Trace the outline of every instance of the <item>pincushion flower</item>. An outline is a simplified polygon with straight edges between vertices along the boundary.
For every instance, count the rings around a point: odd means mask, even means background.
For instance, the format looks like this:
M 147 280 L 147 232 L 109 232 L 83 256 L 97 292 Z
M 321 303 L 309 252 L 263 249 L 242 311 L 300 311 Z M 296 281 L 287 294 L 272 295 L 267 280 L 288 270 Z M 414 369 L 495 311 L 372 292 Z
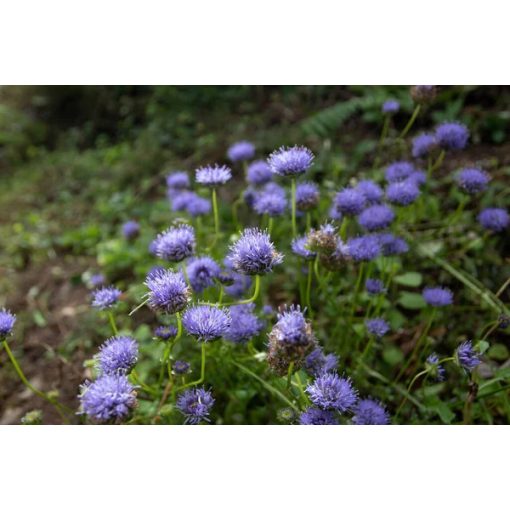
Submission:
M 418 187 L 423 186 L 427 181 L 427 174 L 422 170 L 414 170 L 405 180 L 408 182 L 410 182 Z
M 439 357 L 434 352 L 427 357 L 426 361 L 426 365 L 429 370 L 429 372 L 436 381 L 443 381 L 445 378 L 445 370 L 443 366 L 439 362 Z
M 245 343 L 260 333 L 264 324 L 253 312 L 255 308 L 254 302 L 249 304 L 234 305 L 229 308 L 231 320 L 231 323 L 224 336 L 226 340 L 235 343 Z
M 387 321 L 381 318 L 373 318 L 365 321 L 365 325 L 368 332 L 378 338 L 382 338 L 384 335 L 390 331 L 390 327 Z
M 171 338 L 174 338 L 177 334 L 177 328 L 174 326 L 157 326 L 154 331 L 154 335 L 162 340 L 167 340 Z
M 384 196 L 384 192 L 380 186 L 374 182 L 370 180 L 363 180 L 359 181 L 355 188 L 359 192 L 364 196 L 366 201 L 368 205 L 373 205 L 381 202 Z
M 167 187 L 174 190 L 182 190 L 190 188 L 190 181 L 189 177 L 187 173 L 183 171 L 177 171 L 167 175 L 166 179 Z
M 163 259 L 174 262 L 179 262 L 193 254 L 195 247 L 195 233 L 193 227 L 184 224 L 174 227 L 172 227 L 158 235 L 155 248 L 157 256 Z
M 172 369 L 173 373 L 179 375 L 183 375 L 187 374 L 190 370 L 190 365 L 188 362 L 181 360 L 176 360 L 172 365 Z
M 411 87 L 410 93 L 413 100 L 418 104 L 424 104 L 431 103 L 435 98 L 437 94 L 437 87 L 433 85 L 416 85 Z
M 325 355 L 321 347 L 316 347 L 305 359 L 304 364 L 304 368 L 308 375 L 312 377 L 318 377 L 323 374 L 336 371 L 338 366 L 339 358 L 334 354 Z
M 99 370 L 103 374 L 124 374 L 128 373 L 138 360 L 138 344 L 134 338 L 127 336 L 115 336 L 108 339 L 100 348 L 97 358 Z
M 474 349 L 471 341 L 462 342 L 456 350 L 456 357 L 459 365 L 469 371 L 473 370 L 477 366 L 481 363 L 480 358 L 479 360 L 480 355 Z
M 407 178 L 416 170 L 413 164 L 407 161 L 397 161 L 389 165 L 388 165 L 385 171 L 385 177 L 388 183 L 391 183 L 405 180 Z
M 201 342 L 210 342 L 224 336 L 231 324 L 231 319 L 227 310 L 217 307 L 207 305 L 191 306 L 184 312 L 182 322 L 184 327 L 189 334 L 195 337 Z
M 355 261 L 359 262 L 362 261 L 369 261 L 378 257 L 381 253 L 381 245 L 377 236 L 375 235 L 367 235 L 349 239 L 344 249 L 345 253 Z
M 140 231 L 140 225 L 135 221 L 131 220 L 126 222 L 122 225 L 122 233 L 125 238 L 129 240 L 135 239 L 139 235 Z
M 397 205 L 406 206 L 416 201 L 420 194 L 420 191 L 417 185 L 413 182 L 409 180 L 403 180 L 405 181 L 394 182 L 388 185 L 386 189 L 386 196 L 389 202 Z
M 299 344 L 304 345 L 309 343 L 309 338 L 311 334 L 311 329 L 309 324 L 304 317 L 303 313 L 299 305 L 297 306 L 292 305 L 284 310 L 277 315 L 278 320 L 272 331 L 272 333 L 276 339 L 280 342 L 291 344 Z
M 221 269 L 217 262 L 210 257 L 206 256 L 195 258 L 189 261 L 186 268 L 190 284 L 193 290 L 198 293 L 204 291 L 205 289 L 214 285 L 216 280 L 220 275 Z
M 359 400 L 354 410 L 354 415 L 352 419 L 352 423 L 358 425 L 384 425 L 389 424 L 389 416 L 385 408 L 378 402 L 372 399 L 368 398 Z
M 273 173 L 283 176 L 296 176 L 306 172 L 312 165 L 314 157 L 313 153 L 307 147 L 301 147 L 295 146 L 293 147 L 282 147 L 271 154 L 268 159 L 268 163 L 270 168 Z
M 304 182 L 298 184 L 296 188 L 296 206 L 298 210 L 304 211 L 315 208 L 318 205 L 320 197 L 319 187 L 315 183 L 311 182 Z
M 434 307 L 442 307 L 450 305 L 453 303 L 453 294 L 451 290 L 447 288 L 437 287 L 433 288 L 425 288 L 422 293 L 422 295 L 427 304 Z
M 336 374 L 326 373 L 317 378 L 311 385 L 307 386 L 306 390 L 312 403 L 318 407 L 325 410 L 329 409 L 338 411 L 342 413 L 351 410 L 356 403 L 357 399 L 357 391 L 353 388 L 351 380 L 347 378 L 340 377 Z
M 306 247 L 308 242 L 307 236 L 302 236 L 292 241 L 291 246 L 293 253 L 307 260 L 313 260 L 317 254 Z
M 510 216 L 506 209 L 500 208 L 484 208 L 478 216 L 478 222 L 484 229 L 489 230 L 496 232 L 501 232 L 505 230 L 509 226 L 510 222 Z
M 268 183 L 264 189 L 256 192 L 253 201 L 253 209 L 259 214 L 266 214 L 272 217 L 280 216 L 284 213 L 287 207 L 287 200 L 285 196 L 285 191 L 281 187 L 274 183 Z
M 93 298 L 92 305 L 93 306 L 102 310 L 110 308 L 116 304 L 118 300 L 122 293 L 120 290 L 112 286 L 108 287 L 104 287 L 93 292 L 92 295 Z
M 415 158 L 425 158 L 430 155 L 430 154 L 437 145 L 437 141 L 434 135 L 429 133 L 423 133 L 413 138 L 412 143 L 412 156 Z
M 395 214 L 391 208 L 384 204 L 379 205 L 373 205 L 364 210 L 358 217 L 358 222 L 361 227 L 370 232 L 387 228 L 395 220 Z
M 184 191 L 179 193 L 172 198 L 172 211 L 186 211 L 193 217 L 210 214 L 211 209 L 211 204 L 210 200 L 201 197 L 196 193 L 189 191 Z
M 98 287 L 105 284 L 105 277 L 104 275 L 100 273 L 95 273 L 97 274 L 92 274 L 90 277 L 89 282 L 92 287 Z
M 386 290 L 384 284 L 380 279 L 376 279 L 368 278 L 367 279 L 365 283 L 365 288 L 369 294 L 374 295 L 383 294 Z
M 381 109 L 382 113 L 389 114 L 394 114 L 398 112 L 400 108 L 400 104 L 397 100 L 391 99 L 387 100 L 383 104 Z
M 467 144 L 469 136 L 469 132 L 466 126 L 458 122 L 445 122 L 436 127 L 435 134 L 436 139 L 440 147 L 445 150 L 460 150 L 465 148 Z
M 352 216 L 360 214 L 366 206 L 366 199 L 364 194 L 356 188 L 344 188 L 335 195 L 334 204 L 338 211 L 347 216 Z
M 489 181 L 489 177 L 487 173 L 477 168 L 464 168 L 458 172 L 455 178 L 457 183 L 462 190 L 469 194 L 475 194 L 480 192 L 486 190 Z
M 310 407 L 301 414 L 300 419 L 300 425 L 339 425 L 338 421 L 332 411 L 325 410 L 312 407 Z
M 187 389 L 178 397 L 176 405 L 177 409 L 186 417 L 185 423 L 189 424 L 196 425 L 203 421 L 210 422 L 209 417 L 210 411 L 215 401 L 210 391 L 204 389 L 203 387 Z
M 152 274 L 147 276 L 145 283 L 149 290 L 148 297 L 148 303 L 151 308 L 173 314 L 179 312 L 185 308 L 190 298 L 190 290 L 181 273 L 163 269 L 156 271 Z
M 258 186 L 265 184 L 271 181 L 273 177 L 273 174 L 267 162 L 263 160 L 258 160 L 253 162 L 248 166 L 247 171 L 246 178 L 248 183 L 253 185 Z
M 205 186 L 212 187 L 216 187 L 224 184 L 230 180 L 232 176 L 231 169 L 225 165 L 221 166 L 217 164 L 213 166 L 211 165 L 199 168 L 196 171 L 195 178 L 196 182 Z
M 16 321 L 16 316 L 6 309 L 4 308 L 0 310 L 0 340 L 4 340 L 7 336 L 11 335 L 14 325 Z
M 377 235 L 378 240 L 381 246 L 383 255 L 388 256 L 396 255 L 406 253 L 409 249 L 407 242 L 402 238 L 398 237 L 391 233 L 382 233 Z
M 255 146 L 251 142 L 243 140 L 235 143 L 228 148 L 227 155 L 229 159 L 233 162 L 244 161 L 253 158 L 255 154 Z

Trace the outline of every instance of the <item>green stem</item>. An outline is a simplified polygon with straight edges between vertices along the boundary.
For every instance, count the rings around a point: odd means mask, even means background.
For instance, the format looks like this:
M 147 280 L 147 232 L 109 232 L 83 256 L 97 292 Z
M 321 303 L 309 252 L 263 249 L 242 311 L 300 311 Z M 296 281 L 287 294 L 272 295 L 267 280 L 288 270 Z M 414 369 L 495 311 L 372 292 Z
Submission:
M 201 349 L 201 374 L 199 379 L 197 380 L 184 385 L 177 389 L 177 391 L 179 391 L 192 386 L 196 386 L 202 384 L 205 380 L 206 353 L 206 342 L 202 342 Z
M 410 392 L 414 384 L 417 380 L 420 377 L 428 373 L 428 369 L 422 371 L 415 375 L 415 376 L 412 380 L 407 389 L 407 393 L 410 394 Z M 398 416 L 404 405 L 407 400 L 407 396 L 405 394 L 400 405 L 395 414 L 395 418 L 396 420 Z
M 295 178 L 291 178 L 291 197 L 292 205 L 291 203 L 292 217 L 292 228 L 293 238 L 297 237 L 296 213 L 296 182 Z
M 404 128 L 402 132 L 400 134 L 398 138 L 401 139 L 405 137 L 413 125 L 420 112 L 421 106 L 419 103 L 415 108 L 410 119 L 407 124 Z
M 109 321 L 115 336 L 118 336 L 118 331 L 115 320 L 113 314 L 111 310 L 108 310 L 107 314 L 108 312 Z
M 158 388 L 162 384 L 164 376 L 165 368 L 167 365 L 173 348 L 176 343 L 180 338 L 182 334 L 182 323 L 181 316 L 179 312 L 176 313 L 177 325 L 177 333 L 173 341 L 170 341 L 166 347 L 163 354 L 162 363 L 160 370 L 158 382 Z
M 254 294 L 250 298 L 232 303 L 228 303 L 229 306 L 241 304 L 248 304 L 254 302 L 258 298 L 260 291 L 260 275 L 255 275 L 255 285 Z
M 273 226 L 273 217 L 270 216 L 268 219 L 268 231 L 269 235 L 271 235 Z
M 306 304 L 309 312 L 312 317 L 313 315 L 313 311 L 311 305 L 311 300 L 310 296 L 311 292 L 312 277 L 313 271 L 313 265 L 312 261 L 309 261 L 308 264 L 307 284 L 306 289 Z
M 217 203 L 217 197 L 216 188 L 212 188 L 212 200 L 214 219 L 215 235 L 216 239 L 219 235 L 219 215 Z
M 294 367 L 294 362 L 291 362 L 289 365 L 287 375 L 287 390 L 289 390 L 291 386 L 291 380 Z

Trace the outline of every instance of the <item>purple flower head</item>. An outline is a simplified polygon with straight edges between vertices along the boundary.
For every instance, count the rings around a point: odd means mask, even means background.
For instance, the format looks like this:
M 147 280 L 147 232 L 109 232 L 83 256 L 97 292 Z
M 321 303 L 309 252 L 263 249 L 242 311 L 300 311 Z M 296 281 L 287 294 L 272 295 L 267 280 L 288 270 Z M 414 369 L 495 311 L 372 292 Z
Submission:
M 184 191 L 175 196 L 172 201 L 172 211 L 186 211 L 193 217 L 210 214 L 211 209 L 211 204 L 210 200 L 201 197 L 196 193 L 188 191 Z
M 398 112 L 400 108 L 400 104 L 397 100 L 391 99 L 386 101 L 385 101 L 382 106 L 382 113 L 387 114 L 394 114 Z
M 236 162 L 251 159 L 255 156 L 255 147 L 252 143 L 243 140 L 235 143 L 228 148 L 227 155 L 232 162 Z
M 156 310 L 160 310 L 170 314 L 177 313 L 185 308 L 190 298 L 190 291 L 181 273 L 163 269 L 155 272 L 151 275 L 146 276 L 145 284 L 149 290 L 148 302 L 150 307 Z
M 92 295 L 93 298 L 92 305 L 93 306 L 102 310 L 110 308 L 116 304 L 118 300 L 122 293 L 120 290 L 112 286 L 108 287 L 104 287 L 93 292 Z
M 376 295 L 384 293 L 386 290 L 382 281 L 382 280 L 378 279 L 374 279 L 368 278 L 365 283 L 365 287 L 368 293 L 372 295 Z
M 233 269 L 237 272 L 248 275 L 262 275 L 272 271 L 274 266 L 280 264 L 284 257 L 276 251 L 268 233 L 255 228 L 248 228 L 243 231 L 240 238 L 230 248 L 229 256 Z
M 225 165 L 221 166 L 216 164 L 217 165 L 211 166 L 211 165 L 200 168 L 196 170 L 195 179 L 197 183 L 207 186 L 212 187 L 216 187 L 224 184 L 231 179 L 232 176 L 231 169 Z
M 333 203 L 330 207 L 329 211 L 328 212 L 328 218 L 329 218 L 336 221 L 341 221 L 343 217 L 342 213 L 337 209 L 335 204 Z
M 268 159 L 268 163 L 272 172 L 282 176 L 295 176 L 306 172 L 312 165 L 314 157 L 313 153 L 307 147 L 301 147 L 296 146 L 292 147 L 282 147 L 271 154 Z
M 331 409 L 336 410 L 342 413 L 352 409 L 357 400 L 357 391 L 353 388 L 351 380 L 347 378 L 340 377 L 336 374 L 327 373 L 320 376 L 310 385 L 306 389 L 313 404 L 322 409 Z
M 416 170 L 413 164 L 407 161 L 397 161 L 387 166 L 385 173 L 385 177 L 388 183 L 398 182 L 406 179 Z
M 378 338 L 382 338 L 384 335 L 390 331 L 390 327 L 387 321 L 381 318 L 372 318 L 374 319 L 369 319 L 365 321 L 365 325 L 368 332 Z
M 82 412 L 92 419 L 101 422 L 120 421 L 128 416 L 130 412 L 136 405 L 136 393 L 134 388 L 129 382 L 125 374 L 105 374 L 92 383 L 88 382 L 83 385 L 81 393 L 79 397 L 81 402 Z
M 182 191 L 178 190 L 168 194 L 168 197 L 171 203 L 171 210 L 175 212 L 182 211 L 186 211 L 189 202 L 193 196 L 198 196 L 194 192 L 187 190 Z
M 339 425 L 338 421 L 332 411 L 310 407 L 301 414 L 300 419 L 300 425 Z
M 426 361 L 426 365 L 429 371 L 433 377 L 436 381 L 443 381 L 445 378 L 445 370 L 443 366 L 439 364 L 439 358 L 436 353 L 432 353 L 427 357 Z
M 420 191 L 417 185 L 413 181 L 407 180 L 398 182 L 394 182 L 388 185 L 386 189 L 386 194 L 388 201 L 394 204 L 399 205 L 406 206 L 412 203 L 417 199 L 420 194 Z
M 264 305 L 262 308 L 262 313 L 267 316 L 271 316 L 274 315 L 274 310 L 272 306 L 270 305 Z
M 363 195 L 368 205 L 380 203 L 383 198 L 384 194 L 383 190 L 379 185 L 374 182 L 370 180 L 363 180 L 358 182 L 355 189 Z
M 358 262 L 363 261 L 369 261 L 378 257 L 381 253 L 381 245 L 377 236 L 375 235 L 366 235 L 353 238 L 347 240 L 346 251 L 347 255 L 351 257 L 353 260 Z
M 344 188 L 335 195 L 334 202 L 336 209 L 346 216 L 352 216 L 360 214 L 366 206 L 366 199 L 364 194 L 356 188 Z
M 437 288 L 426 288 L 423 290 L 422 295 L 427 304 L 434 307 L 442 307 L 450 305 L 453 303 L 453 294 L 451 290 L 447 288 L 435 287 Z
M 306 248 L 308 241 L 307 235 L 297 238 L 292 241 L 291 246 L 293 253 L 307 260 L 311 260 L 315 258 L 316 253 Z
M 389 416 L 385 408 L 378 402 L 369 398 L 359 400 L 354 410 L 354 415 L 352 419 L 353 424 L 358 425 L 385 425 L 389 424 Z
M 182 190 L 190 188 L 190 181 L 189 177 L 187 173 L 183 171 L 178 171 L 169 174 L 166 178 L 167 187 L 174 190 Z
M 256 192 L 253 203 L 254 210 L 259 214 L 266 214 L 272 217 L 283 215 L 287 207 L 287 200 L 285 196 L 285 191 L 278 185 L 274 183 L 268 183 L 263 190 Z
M 437 144 L 437 140 L 433 134 L 423 133 L 413 138 L 412 143 L 412 156 L 415 158 L 424 158 L 428 156 L 435 148 Z
M 179 262 L 193 254 L 195 247 L 195 233 L 192 226 L 183 224 L 169 229 L 159 234 L 156 240 L 156 252 L 157 256 L 163 259 L 174 262 Z
M 364 210 L 358 217 L 358 224 L 364 229 L 370 232 L 387 228 L 394 220 L 395 215 L 391 207 L 384 204 L 379 205 L 373 205 Z
M 480 355 L 474 349 L 471 341 L 466 341 L 461 343 L 456 350 L 456 355 L 459 365 L 469 371 L 473 370 L 475 367 L 481 363 L 480 359 Z
M 440 147 L 446 150 L 460 150 L 465 148 L 467 144 L 469 136 L 469 132 L 466 126 L 457 122 L 445 122 L 436 127 L 435 136 Z
M 243 192 L 243 199 L 245 203 L 248 207 L 253 207 L 255 199 L 258 191 L 251 186 L 248 186 Z
M 155 265 L 151 267 L 147 273 L 146 278 L 153 278 L 159 272 L 165 269 L 163 266 L 157 265 Z
M 16 316 L 6 309 L 4 308 L 0 310 L 0 340 L 4 339 L 8 336 L 12 334 L 13 327 L 16 321 Z
M 478 222 L 484 229 L 489 230 L 496 232 L 500 232 L 504 230 L 509 226 L 510 222 L 510 217 L 506 209 L 500 208 L 484 208 L 478 216 Z
M 184 312 L 182 322 L 184 327 L 189 334 L 195 337 L 202 342 L 209 342 L 224 336 L 230 327 L 231 321 L 228 311 L 217 307 L 205 305 L 191 306 Z
M 97 273 L 90 276 L 89 282 L 92 287 L 98 287 L 105 284 L 105 277 L 102 273 Z
M 134 338 L 127 336 L 115 336 L 108 339 L 100 348 L 97 358 L 98 364 L 101 374 L 124 374 L 128 373 L 138 360 L 138 344 Z
M 235 305 L 230 307 L 231 324 L 224 336 L 226 340 L 236 343 L 246 343 L 252 338 L 258 335 L 262 329 L 264 324 L 253 312 L 255 307 L 254 303 L 247 304 Z
M 169 325 L 171 326 L 159 326 L 154 329 L 154 335 L 162 340 L 167 340 L 171 338 L 174 338 L 177 334 L 177 329 L 175 326 Z
M 304 211 L 315 208 L 318 205 L 320 197 L 319 187 L 315 183 L 311 182 L 304 182 L 297 185 L 296 190 L 296 206 L 298 210 Z
M 382 233 L 378 235 L 378 239 L 380 243 L 382 248 L 382 252 L 384 256 L 390 256 L 405 253 L 410 249 L 406 241 L 402 238 L 398 237 L 391 233 Z
M 474 194 L 478 193 L 487 189 L 487 185 L 489 181 L 489 175 L 485 172 L 479 169 L 475 168 L 464 168 L 457 173 L 456 178 L 457 183 L 462 190 L 469 194 Z
M 176 405 L 177 409 L 186 417 L 185 423 L 189 424 L 196 425 L 203 421 L 209 422 L 209 413 L 215 401 L 210 391 L 206 390 L 202 387 L 185 390 L 178 398 Z
M 256 186 L 265 184 L 271 181 L 273 177 L 273 174 L 267 162 L 263 160 L 258 160 L 253 162 L 248 166 L 246 178 L 248 183 Z
M 219 276 L 221 272 L 220 266 L 211 257 L 205 256 L 201 257 L 195 258 L 188 262 L 187 267 L 187 274 L 193 291 L 199 293 L 203 291 L 207 288 L 215 285 L 215 281 Z
M 311 332 L 310 326 L 306 321 L 299 305 L 296 306 L 292 305 L 290 307 L 284 308 L 282 312 L 277 314 L 277 322 L 273 328 L 272 333 L 278 342 L 281 342 L 286 344 L 305 345 L 309 343 Z
M 172 367 L 173 373 L 179 375 L 184 375 L 188 373 L 190 369 L 190 365 L 188 362 L 181 360 L 177 360 L 173 363 Z
M 135 221 L 131 220 L 126 222 L 122 225 L 122 233 L 124 237 L 128 240 L 136 239 L 135 238 L 139 236 L 140 230 L 140 225 Z
M 410 182 L 419 188 L 425 184 L 427 180 L 427 176 L 426 173 L 422 170 L 414 170 L 416 171 L 412 172 L 406 180 L 408 182 Z
M 304 368 L 308 375 L 312 377 L 318 377 L 323 374 L 336 371 L 338 366 L 339 358 L 334 354 L 325 355 L 321 347 L 316 347 L 305 359 Z

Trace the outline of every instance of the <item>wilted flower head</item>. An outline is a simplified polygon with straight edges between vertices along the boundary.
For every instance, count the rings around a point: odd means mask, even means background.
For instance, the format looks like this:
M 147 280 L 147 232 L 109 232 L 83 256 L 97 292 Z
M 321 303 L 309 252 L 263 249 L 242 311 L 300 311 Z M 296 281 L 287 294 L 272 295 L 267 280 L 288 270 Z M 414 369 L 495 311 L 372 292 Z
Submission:
M 170 270 L 161 269 L 147 276 L 145 283 L 149 290 L 148 302 L 151 308 L 163 311 L 170 314 L 176 313 L 184 309 L 188 302 L 190 297 L 190 291 L 181 273 Z
M 382 106 L 382 112 L 386 114 L 393 114 L 398 112 L 400 108 L 400 104 L 397 100 L 391 99 L 386 101 L 385 101 Z
M 79 397 L 81 402 L 82 412 L 90 418 L 99 422 L 120 421 L 128 416 L 130 412 L 136 405 L 136 392 L 124 374 L 105 374 L 92 383 L 88 382 L 82 386 L 82 391 Z
M 190 186 L 190 181 L 189 177 L 187 173 L 183 171 L 179 171 L 168 174 L 166 178 L 167 187 L 174 190 L 179 190 L 188 189 Z
M 140 225 L 135 221 L 131 220 L 126 222 L 122 225 L 122 233 L 125 238 L 129 240 L 131 240 L 135 238 L 139 235 L 140 231 Z
M 382 233 L 378 235 L 378 239 L 380 243 L 382 248 L 382 252 L 384 256 L 390 256 L 405 253 L 410 249 L 406 241 L 402 238 L 398 237 L 391 233 Z
M 273 267 L 281 263 L 283 259 L 282 255 L 276 251 L 268 233 L 255 228 L 247 228 L 243 232 L 240 238 L 230 247 L 229 258 L 235 271 L 247 275 L 261 275 L 272 271 Z
M 320 409 L 318 408 L 310 407 L 301 414 L 300 419 L 300 425 L 339 425 L 338 421 L 332 411 Z
M 190 335 L 195 337 L 202 342 L 209 342 L 224 336 L 228 329 L 231 323 L 230 315 L 227 311 L 221 308 L 207 305 L 201 305 L 199 306 L 193 306 L 189 308 L 184 312 L 182 320 L 183 326 Z
M 459 345 L 456 351 L 456 355 L 459 365 L 469 371 L 473 370 L 475 367 L 481 363 L 480 358 L 479 360 L 480 355 L 474 349 L 471 341 L 465 341 Z
M 336 250 L 338 239 L 339 239 L 334 226 L 326 222 L 325 224 L 321 225 L 319 229 L 310 231 L 307 238 L 308 247 L 313 251 L 321 252 L 329 254 Z
M 405 181 L 393 182 L 386 187 L 386 196 L 389 202 L 398 205 L 406 206 L 414 202 L 420 194 L 420 191 L 417 185 L 411 180 L 403 180 Z
M 383 190 L 379 185 L 374 182 L 370 180 L 363 180 L 359 181 L 355 188 L 358 191 L 365 197 L 367 204 L 371 205 L 375 204 L 380 203 L 383 198 L 384 194 Z
M 405 180 L 416 170 L 413 164 L 407 161 L 397 161 L 389 165 L 388 165 L 385 171 L 385 177 L 388 182 L 391 183 Z
M 287 200 L 285 196 L 285 190 L 275 183 L 267 183 L 265 188 L 255 193 L 253 203 L 254 210 L 259 214 L 266 214 L 272 217 L 281 215 L 285 212 L 287 205 Z
M 439 357 L 434 352 L 427 357 L 426 361 L 426 365 L 433 378 L 437 381 L 443 381 L 445 378 L 445 370 L 443 366 L 439 364 Z
M 382 338 L 390 329 L 388 322 L 381 318 L 374 318 L 364 321 L 368 332 L 378 338 Z
M 293 240 L 291 246 L 293 253 L 307 260 L 311 260 L 315 258 L 316 253 L 310 250 L 306 247 L 308 242 L 307 236 L 303 236 Z
M 334 204 L 338 211 L 348 216 L 352 216 L 360 214 L 366 206 L 366 199 L 364 193 L 357 188 L 344 188 L 335 195 Z
M 321 347 L 317 347 L 305 358 L 304 365 L 305 371 L 312 377 L 317 377 L 325 373 L 333 372 L 337 370 L 339 360 L 335 354 L 331 354 L 325 355 Z
M 258 160 L 251 163 L 248 167 L 246 176 L 248 183 L 256 186 L 265 184 L 271 181 L 273 177 L 273 174 L 267 162 L 263 160 Z
M 466 126 L 458 122 L 445 122 L 436 127 L 435 136 L 440 147 L 446 150 L 460 150 L 465 148 L 467 144 L 469 136 L 469 132 Z
M 255 306 L 254 302 L 249 304 L 244 304 L 231 306 L 229 309 L 231 318 L 231 324 L 224 336 L 226 340 L 236 343 L 244 343 L 248 341 L 259 334 L 263 327 L 263 322 L 253 313 Z
M 423 133 L 413 138 L 412 143 L 412 156 L 415 158 L 424 158 L 428 156 L 431 152 L 437 145 L 437 141 L 434 135 L 429 133 Z
M 368 293 L 372 295 L 375 295 L 384 293 L 386 289 L 384 288 L 384 284 L 380 279 L 376 279 L 368 278 L 367 279 L 365 283 L 365 287 Z
M 255 153 L 255 146 L 250 142 L 244 140 L 235 143 L 228 148 L 227 154 L 229 159 L 233 162 L 242 161 L 250 159 L 254 157 Z
M 115 336 L 108 339 L 101 347 L 97 356 L 98 366 L 102 374 L 113 374 L 128 373 L 138 360 L 138 344 L 134 338 L 127 336 Z
M 206 390 L 202 387 L 185 390 L 178 398 L 176 405 L 177 409 L 186 417 L 185 423 L 195 425 L 203 421 L 209 422 L 209 413 L 215 401 L 210 391 Z
M 195 233 L 193 228 L 189 225 L 184 224 L 174 227 L 172 227 L 158 235 L 155 248 L 157 256 L 163 259 L 175 262 L 179 262 L 193 254 L 195 246 Z
M 304 182 L 297 185 L 296 190 L 296 206 L 298 210 L 304 211 L 315 208 L 318 205 L 320 197 L 319 187 L 315 183 L 311 182 Z
M 217 164 L 213 166 L 211 165 L 203 167 L 197 169 L 195 175 L 196 182 L 203 185 L 211 187 L 216 187 L 224 184 L 231 179 L 232 176 L 231 169 L 225 165 L 221 166 Z
M 364 229 L 371 232 L 372 231 L 381 230 L 388 227 L 393 222 L 395 215 L 391 207 L 384 204 L 379 205 L 373 205 L 364 210 L 358 217 L 358 224 Z
M 293 147 L 282 147 L 271 154 L 268 159 L 268 163 L 272 172 L 282 176 L 295 176 L 303 173 L 307 171 L 313 163 L 314 155 L 308 148 L 295 146 Z
M 358 262 L 363 261 L 369 261 L 374 259 L 381 254 L 381 245 L 377 236 L 375 235 L 365 235 L 349 239 L 348 240 L 346 246 L 346 254 L 354 260 Z
M 171 325 L 169 326 L 159 326 L 154 329 L 154 336 L 155 336 L 163 340 L 167 340 L 176 336 L 178 331 L 176 327 Z
M 357 400 L 357 391 L 353 388 L 351 380 L 347 378 L 340 377 L 336 374 L 326 373 L 317 378 L 313 383 L 306 388 L 306 390 L 313 404 L 322 409 L 332 409 L 343 413 L 351 409 L 355 404 Z
M 190 365 L 188 362 L 181 360 L 176 360 L 172 365 L 172 369 L 175 374 L 180 375 L 184 375 L 188 373 L 190 369 Z
M 489 177 L 487 173 L 479 169 L 475 168 L 464 168 L 458 172 L 456 176 L 456 180 L 460 188 L 464 191 L 470 194 L 475 194 L 485 190 L 489 181 Z
M 411 87 L 410 93 L 412 98 L 416 103 L 421 104 L 426 104 L 431 102 L 435 99 L 437 92 L 437 87 L 432 85 L 417 85 Z
M 451 305 L 453 302 L 453 294 L 451 290 L 447 288 L 438 287 L 434 288 L 426 288 L 423 290 L 422 295 L 427 304 L 434 307 L 441 307 Z
M 478 221 L 481 226 L 485 229 L 490 230 L 496 232 L 500 232 L 504 230 L 509 226 L 510 222 L 510 216 L 506 209 L 500 208 L 484 208 L 478 216 Z
M 93 306 L 102 310 L 109 308 L 116 304 L 118 300 L 122 293 L 120 290 L 112 286 L 108 287 L 104 287 L 93 292 L 92 295 L 93 298 L 92 305 Z
M 187 263 L 187 274 L 193 291 L 198 293 L 215 284 L 215 279 L 219 277 L 221 270 L 220 266 L 211 257 L 206 256 L 194 258 Z
M 354 410 L 354 415 L 352 419 L 353 424 L 360 425 L 385 425 L 389 424 L 389 416 L 385 408 L 378 402 L 369 398 L 359 400 Z
M 16 321 L 16 316 L 6 309 L 4 308 L 0 310 L 0 340 L 4 339 L 8 336 L 12 334 L 13 327 Z

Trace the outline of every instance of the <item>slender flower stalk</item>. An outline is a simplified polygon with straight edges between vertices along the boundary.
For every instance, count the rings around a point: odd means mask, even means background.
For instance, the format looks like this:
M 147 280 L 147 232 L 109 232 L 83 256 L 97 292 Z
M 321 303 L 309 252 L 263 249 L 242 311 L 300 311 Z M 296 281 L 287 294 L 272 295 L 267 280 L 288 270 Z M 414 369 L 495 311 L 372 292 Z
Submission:
M 296 212 L 296 179 L 292 177 L 291 182 L 291 202 L 292 228 L 293 238 L 297 238 Z
M 411 117 L 406 125 L 398 137 L 399 139 L 403 139 L 405 137 L 412 127 L 419 114 L 421 109 L 421 105 L 417 104 L 413 112 Z
M 186 388 L 202 384 L 205 380 L 206 355 L 206 350 L 207 342 L 202 342 L 201 347 L 201 370 L 199 379 L 186 384 L 176 389 L 180 391 Z

